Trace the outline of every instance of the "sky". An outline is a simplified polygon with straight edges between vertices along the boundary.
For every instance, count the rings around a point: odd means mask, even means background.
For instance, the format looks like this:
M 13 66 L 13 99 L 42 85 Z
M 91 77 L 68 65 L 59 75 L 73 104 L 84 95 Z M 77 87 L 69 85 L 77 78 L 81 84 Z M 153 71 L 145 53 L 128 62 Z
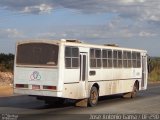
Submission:
M 49 39 L 53 40 L 62 39 L 78 39 L 84 42 L 94 44 L 101 44 L 114 43 L 119 45 L 123 47 L 143 49 L 147 50 L 150 56 L 160 56 L 160 4 L 160 0 L 0 0 L 0 53 L 15 53 L 15 43 L 18 41 L 32 39 Z

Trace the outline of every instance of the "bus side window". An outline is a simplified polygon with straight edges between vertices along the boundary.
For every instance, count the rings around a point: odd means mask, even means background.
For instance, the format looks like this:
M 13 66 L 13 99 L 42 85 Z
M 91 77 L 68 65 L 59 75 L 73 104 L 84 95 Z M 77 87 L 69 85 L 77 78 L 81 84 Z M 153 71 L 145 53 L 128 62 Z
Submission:
M 66 47 L 65 50 L 65 67 L 68 69 L 77 69 L 79 66 L 79 51 L 78 47 Z
M 108 64 L 107 61 L 108 55 L 107 54 L 107 50 L 103 49 L 102 52 L 102 65 L 105 69 L 106 68 Z
M 123 67 L 126 68 L 127 68 L 128 64 L 127 55 L 127 51 L 123 51 Z
M 112 68 L 113 64 L 112 61 L 113 55 L 112 54 L 112 50 L 108 50 L 108 66 L 106 67 L 111 68 Z
M 128 68 L 131 68 L 132 67 L 132 63 L 131 52 L 129 50 L 127 53 L 128 64 Z
M 140 68 L 141 66 L 141 56 L 139 52 L 132 52 L 132 57 L 133 67 L 136 68 Z
M 113 62 L 114 68 L 117 68 L 118 66 L 118 51 L 113 51 Z
M 108 49 L 103 49 L 102 52 L 102 64 L 103 68 L 111 68 L 112 66 L 112 50 Z
M 123 51 L 123 67 L 126 68 L 131 68 L 132 66 L 132 56 L 131 51 Z
M 101 49 L 91 48 L 90 51 L 90 67 L 93 68 L 100 68 L 101 66 Z
M 95 67 L 99 67 L 97 68 L 101 67 L 101 50 L 100 49 L 96 49 L 95 54 L 96 52 L 96 56 L 97 66 Z
M 118 67 L 121 68 L 122 68 L 122 51 L 118 51 Z
M 137 57 L 136 52 L 132 52 L 132 58 L 133 68 L 136 68 L 137 66 Z
M 90 49 L 90 67 L 96 67 L 96 63 L 95 54 L 95 49 Z
M 141 57 L 140 53 L 137 52 L 137 68 L 140 68 L 141 66 Z

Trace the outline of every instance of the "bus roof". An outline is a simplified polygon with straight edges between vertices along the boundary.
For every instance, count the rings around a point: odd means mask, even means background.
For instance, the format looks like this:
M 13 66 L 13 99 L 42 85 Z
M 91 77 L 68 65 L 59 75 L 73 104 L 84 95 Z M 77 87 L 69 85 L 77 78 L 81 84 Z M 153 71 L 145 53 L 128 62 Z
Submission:
M 98 44 L 100 45 L 95 44 L 85 43 L 81 41 L 72 39 L 66 40 L 67 39 L 56 40 L 40 39 L 33 39 L 29 40 L 26 40 L 22 41 L 22 40 L 17 42 L 17 45 L 21 44 L 30 43 L 42 43 L 57 44 L 63 44 L 69 46 L 77 46 L 82 47 L 97 48 L 110 49 L 121 50 L 136 51 L 143 52 L 147 52 L 146 50 L 131 48 L 120 47 L 116 44 L 103 44 L 105 45 Z

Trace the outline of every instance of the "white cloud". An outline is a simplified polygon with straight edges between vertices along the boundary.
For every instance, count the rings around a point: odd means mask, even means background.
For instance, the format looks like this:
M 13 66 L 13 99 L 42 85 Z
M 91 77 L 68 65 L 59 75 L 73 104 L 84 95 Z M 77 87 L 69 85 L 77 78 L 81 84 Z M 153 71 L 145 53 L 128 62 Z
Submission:
M 145 0 L 120 0 L 121 2 L 126 3 L 131 3 L 140 2 L 141 3 L 147 1 Z
M 3 9 L 8 9 L 6 10 L 14 11 L 22 13 L 35 14 L 44 13 L 48 13 L 52 11 L 54 5 L 52 4 L 53 3 L 48 1 L 50 0 L 16 0 L 16 2 L 12 0 L 1 0 L 0 3 L 0 7 Z
M 9 28 L 7 29 L 0 29 L 0 37 L 3 38 L 20 38 L 24 37 L 23 34 L 16 29 L 13 29 Z
M 46 32 L 42 33 L 38 33 L 35 37 L 40 38 L 48 38 L 46 39 L 50 38 L 53 38 L 57 35 L 53 32 Z
M 0 1 L 0 6 L 4 9 L 21 12 L 21 13 L 34 14 L 44 13 L 48 13 L 52 11 L 57 8 L 66 8 L 71 9 L 75 11 L 79 11 L 83 14 L 95 14 L 97 13 L 102 14 L 100 13 L 107 14 L 115 14 L 115 17 L 114 17 L 109 21 L 106 20 L 106 25 L 102 26 L 96 26 L 90 27 L 86 26 L 86 27 L 82 26 L 81 28 L 75 26 L 66 30 L 67 29 L 60 29 L 62 30 L 57 32 L 55 31 L 47 31 L 44 33 L 37 35 L 39 37 L 52 38 L 57 36 L 66 37 L 73 37 L 71 36 L 77 37 L 92 38 L 90 37 L 97 38 L 121 38 L 144 37 L 151 37 L 156 36 L 160 34 L 160 0 L 26 0 L 17 0 L 17 2 L 14 2 L 10 0 L 6 0 L 4 1 Z M 13 37 L 19 34 L 19 31 L 13 30 L 12 28 L 12 34 Z M 7 33 L 11 33 L 8 31 Z
M 108 39 L 112 38 L 117 39 L 126 38 L 130 38 L 136 36 L 129 29 L 125 28 L 122 29 L 120 26 L 114 27 L 113 26 L 111 30 L 110 27 L 110 25 L 94 25 L 90 26 L 87 25 L 83 26 L 59 26 L 59 30 L 53 29 L 50 31 L 42 33 L 36 35 L 37 38 L 41 38 L 56 39 L 66 38 L 67 39 L 99 39 Z
M 18 0 L 15 2 L 16 1 L 7 0 L 3 0 L 1 1 L 0 2 L 0 7 L 3 9 L 5 9 L 13 11 L 17 11 L 21 13 L 35 14 L 44 13 L 48 13 L 52 11 L 57 8 L 66 8 L 71 9 L 76 11 L 80 11 L 83 13 L 87 14 L 92 13 L 90 14 L 101 13 L 114 13 L 123 18 L 134 19 L 144 21 L 156 21 L 160 22 L 160 0 Z
M 8 0 L 2 1 L 0 1 L 0 5 L 1 7 L 6 9 L 11 10 L 27 13 L 31 13 L 35 14 L 38 13 L 49 12 L 53 10 L 54 7 L 55 9 L 59 7 L 67 8 L 77 10 L 86 13 L 110 13 L 110 12 L 117 13 L 121 16 L 129 17 L 133 15 L 137 17 L 138 16 L 140 17 L 147 13 L 148 11 L 154 14 L 159 13 L 160 5 L 160 1 L 158 0 L 17 0 L 16 2 L 14 1 Z M 156 11 L 154 10 L 155 8 L 156 10 Z
M 140 38 L 141 37 L 150 37 L 157 36 L 155 35 L 157 34 L 148 32 L 142 31 L 139 33 Z
M 41 5 L 29 6 L 24 7 L 24 9 L 20 12 L 25 13 L 50 13 L 52 10 L 53 9 L 52 6 L 45 4 L 39 4 Z

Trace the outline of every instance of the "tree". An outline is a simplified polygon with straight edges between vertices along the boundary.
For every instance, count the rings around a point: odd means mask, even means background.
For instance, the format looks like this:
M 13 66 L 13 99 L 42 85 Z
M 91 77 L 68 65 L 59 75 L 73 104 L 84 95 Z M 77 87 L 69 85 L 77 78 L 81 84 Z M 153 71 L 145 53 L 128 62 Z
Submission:
M 0 53 L 0 71 L 3 72 L 9 71 L 13 72 L 14 60 L 14 55 L 10 53 L 8 54 Z

